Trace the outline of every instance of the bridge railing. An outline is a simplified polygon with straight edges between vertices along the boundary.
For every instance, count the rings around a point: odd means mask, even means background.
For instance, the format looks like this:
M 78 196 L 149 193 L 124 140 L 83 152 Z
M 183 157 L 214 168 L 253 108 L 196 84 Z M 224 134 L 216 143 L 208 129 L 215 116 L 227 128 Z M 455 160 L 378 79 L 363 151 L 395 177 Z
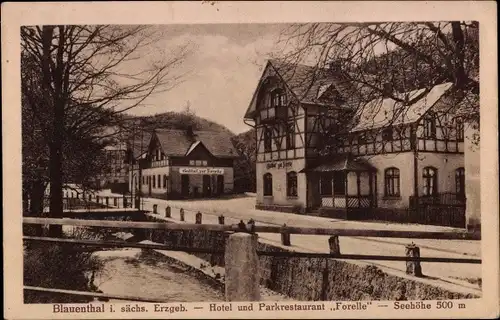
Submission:
M 31 241 L 58 244 L 83 246 L 87 250 L 99 250 L 99 248 L 133 248 L 176 251 L 182 251 L 188 253 L 207 253 L 225 255 L 225 271 L 226 301 L 258 301 L 259 279 L 247 276 L 258 268 L 258 256 L 270 256 L 312 258 L 332 258 L 342 260 L 374 260 L 401 261 L 406 263 L 406 273 L 419 277 L 422 273 L 420 262 L 481 264 L 481 259 L 467 258 L 421 257 L 419 248 L 414 245 L 405 246 L 405 256 L 346 254 L 340 253 L 338 237 L 367 237 L 454 240 L 466 240 L 477 241 L 481 239 L 480 233 L 458 232 L 450 232 L 375 230 L 317 228 L 278 226 L 261 226 L 250 223 L 242 223 L 229 225 L 217 224 L 121 221 L 64 219 L 23 217 L 23 224 L 40 225 L 62 225 L 78 227 L 93 227 L 123 229 L 173 230 L 199 230 L 225 232 L 231 233 L 227 241 L 225 249 L 215 248 L 200 248 L 173 246 L 163 244 L 137 243 L 122 241 L 76 239 L 24 236 L 23 241 Z M 282 235 L 298 234 L 303 235 L 330 235 L 329 239 L 330 253 L 322 253 L 287 251 L 261 251 L 257 250 L 258 233 L 278 233 Z M 25 290 L 39 291 L 48 290 L 60 290 L 62 294 L 73 294 L 69 292 L 63 292 L 59 289 L 25 287 Z M 84 295 L 103 298 L 103 294 L 77 292 L 76 295 Z M 147 298 L 137 297 L 136 301 L 147 301 Z M 122 300 L 135 300 L 128 297 Z M 241 281 L 249 282 L 242 285 Z M 239 256 L 245 253 L 245 257 Z

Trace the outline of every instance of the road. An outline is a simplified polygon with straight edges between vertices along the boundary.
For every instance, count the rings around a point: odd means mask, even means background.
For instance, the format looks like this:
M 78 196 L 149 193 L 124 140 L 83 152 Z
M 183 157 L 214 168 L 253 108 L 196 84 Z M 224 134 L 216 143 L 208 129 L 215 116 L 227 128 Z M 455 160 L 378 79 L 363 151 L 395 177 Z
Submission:
M 289 226 L 303 227 L 342 228 L 384 230 L 443 231 L 450 231 L 454 229 L 446 227 L 405 224 L 350 221 L 253 209 L 255 198 L 250 196 L 230 199 L 198 200 L 172 201 L 149 198 L 143 198 L 143 209 L 152 210 L 155 203 L 158 207 L 158 213 L 163 213 L 167 205 L 171 206 L 172 218 L 180 220 L 179 209 L 184 208 L 186 221 L 195 223 L 195 213 L 200 210 L 203 214 L 203 223 L 218 223 L 218 216 L 224 214 L 226 224 L 233 224 L 242 220 L 246 221 L 251 218 L 255 220 L 257 225 L 281 225 L 285 223 Z M 404 246 L 413 242 L 421 248 L 421 257 L 449 257 L 460 258 L 481 257 L 480 241 L 446 240 L 391 238 L 340 237 L 340 249 L 343 254 L 395 255 L 403 256 L 405 252 Z M 435 284 L 451 289 L 480 294 L 479 286 L 475 282 L 482 274 L 481 265 L 473 264 L 443 263 L 433 263 L 421 262 L 423 272 L 426 277 L 420 281 L 429 281 Z M 294 251 L 329 253 L 328 236 L 312 235 L 291 235 L 291 246 L 286 248 Z M 350 262 L 364 265 L 368 264 L 375 265 L 388 273 L 406 277 L 405 270 L 405 263 L 396 261 L 358 261 L 350 260 Z M 267 242 L 280 247 L 281 239 L 279 234 L 259 233 L 260 241 Z

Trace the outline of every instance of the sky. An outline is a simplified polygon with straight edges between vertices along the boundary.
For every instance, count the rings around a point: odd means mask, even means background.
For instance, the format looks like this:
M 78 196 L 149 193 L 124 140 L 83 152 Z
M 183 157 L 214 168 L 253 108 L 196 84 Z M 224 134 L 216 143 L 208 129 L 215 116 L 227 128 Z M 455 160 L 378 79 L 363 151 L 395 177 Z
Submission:
M 161 38 L 148 53 L 154 56 L 161 51 L 167 52 L 185 44 L 189 45 L 190 51 L 183 64 L 178 67 L 176 71 L 181 73 L 188 72 L 182 82 L 169 91 L 155 94 L 147 99 L 144 106 L 136 107 L 128 112 L 132 115 L 150 115 L 170 111 L 183 111 L 189 102 L 190 108 L 196 115 L 213 121 L 225 126 L 236 134 L 249 130 L 251 128 L 243 123 L 243 116 L 248 106 L 270 53 L 276 51 L 280 33 L 287 25 L 279 24 L 215 24 L 213 25 L 173 25 L 155 26 Z

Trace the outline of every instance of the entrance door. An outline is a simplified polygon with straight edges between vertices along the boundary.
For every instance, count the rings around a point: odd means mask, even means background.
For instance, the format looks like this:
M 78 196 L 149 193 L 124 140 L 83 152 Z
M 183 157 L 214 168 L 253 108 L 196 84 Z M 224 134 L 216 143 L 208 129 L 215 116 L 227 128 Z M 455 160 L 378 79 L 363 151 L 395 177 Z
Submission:
M 224 193 L 224 176 L 222 175 L 218 175 L 217 178 L 217 193 L 220 194 Z
M 203 191 L 203 195 L 204 197 L 208 197 L 211 196 L 211 182 L 210 175 L 203 175 L 202 181 L 203 183 L 202 189 Z
M 189 196 L 189 186 L 190 182 L 189 179 L 189 175 L 181 175 L 181 194 L 186 197 Z

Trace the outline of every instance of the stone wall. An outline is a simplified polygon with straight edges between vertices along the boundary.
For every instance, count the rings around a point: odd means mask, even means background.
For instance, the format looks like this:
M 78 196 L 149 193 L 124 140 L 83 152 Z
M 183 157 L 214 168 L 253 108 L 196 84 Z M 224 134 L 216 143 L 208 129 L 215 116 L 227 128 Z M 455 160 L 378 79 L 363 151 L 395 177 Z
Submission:
M 421 300 L 477 298 L 471 294 L 456 293 L 418 281 L 387 274 L 375 266 L 363 266 L 339 260 L 323 258 L 297 258 L 260 256 L 260 283 L 271 290 L 298 300 L 308 301 L 349 300 Z M 207 248 L 224 250 L 227 237 L 230 233 L 199 230 L 184 231 L 162 230 L 149 230 L 148 238 L 155 242 L 174 246 L 194 248 Z M 212 265 L 224 266 L 224 255 L 216 254 L 194 253 L 193 255 L 205 260 Z M 265 243 L 259 242 L 257 251 L 287 251 L 286 249 Z M 153 221 L 161 221 L 151 217 L 147 218 Z

